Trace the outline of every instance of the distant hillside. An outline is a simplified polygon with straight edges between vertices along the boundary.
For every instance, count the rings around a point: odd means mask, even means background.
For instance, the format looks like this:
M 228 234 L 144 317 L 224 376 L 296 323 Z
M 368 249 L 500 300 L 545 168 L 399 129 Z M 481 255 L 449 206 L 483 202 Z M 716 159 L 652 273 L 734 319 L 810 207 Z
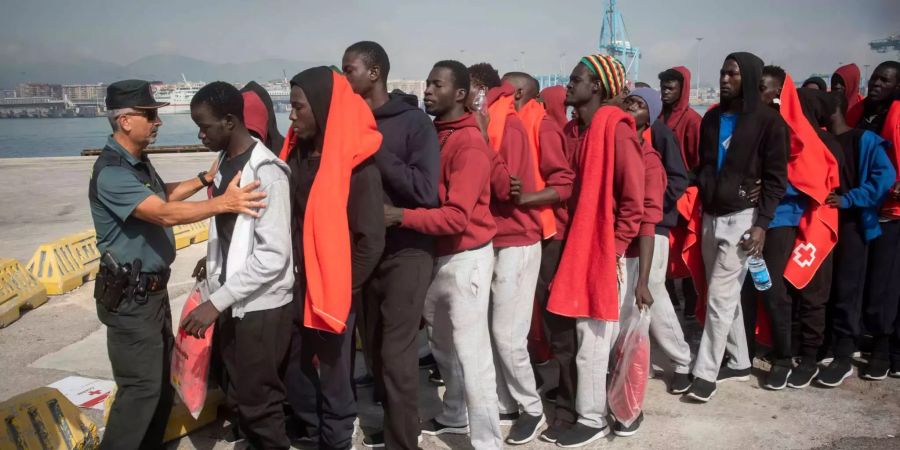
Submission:
M 284 73 L 289 77 L 304 69 L 314 66 L 333 64 L 332 62 L 291 61 L 283 59 L 266 59 L 245 63 L 213 63 L 179 55 L 155 55 L 145 57 L 126 65 L 120 65 L 89 59 L 67 62 L 29 63 L 0 63 L 0 88 L 12 88 L 22 82 L 37 82 L 67 84 L 109 82 L 129 78 L 136 78 L 169 82 L 180 81 L 182 74 L 192 81 L 209 81 L 218 80 L 233 81 L 266 80 L 281 78 Z

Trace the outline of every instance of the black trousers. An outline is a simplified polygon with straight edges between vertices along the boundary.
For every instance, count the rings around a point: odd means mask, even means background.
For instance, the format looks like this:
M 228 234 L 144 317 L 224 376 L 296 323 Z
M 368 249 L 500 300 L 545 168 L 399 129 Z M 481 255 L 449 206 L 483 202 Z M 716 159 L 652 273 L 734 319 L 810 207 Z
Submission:
M 897 329 L 899 325 L 898 302 L 900 302 L 900 221 L 881 222 L 882 235 L 871 242 L 869 253 L 863 316 L 865 327 L 873 336 L 872 359 L 887 360 L 892 351 L 894 362 L 900 362 L 900 333 Z
M 353 329 L 355 325 L 356 305 L 352 306 L 347 321 L 347 327 L 343 333 L 335 334 L 303 327 L 305 292 L 304 287 L 297 287 L 294 292 L 291 340 L 285 379 L 288 401 L 298 422 L 306 429 L 299 433 L 318 441 L 319 449 L 350 449 L 357 409 L 353 380 Z M 313 362 L 315 357 L 318 361 L 318 371 Z
M 682 287 L 685 303 L 683 306 L 683 315 L 696 315 L 696 310 L 697 292 L 691 277 L 682 278 Z M 678 306 L 678 298 L 675 283 L 675 279 L 667 279 L 665 285 L 670 298 L 672 299 L 673 305 Z
M 791 341 L 792 299 L 788 293 L 787 283 L 783 275 L 792 251 L 796 237 L 797 227 L 779 227 L 767 230 L 763 254 L 772 284 L 770 288 L 761 292 L 756 289 L 749 274 L 742 287 L 742 309 L 749 355 L 752 359 L 756 354 L 756 342 L 755 333 L 757 322 L 757 302 L 762 301 L 771 325 L 771 339 L 776 363 L 788 365 L 792 356 Z
M 792 330 L 792 355 L 797 355 L 814 360 L 825 341 L 826 319 L 826 310 L 833 284 L 834 262 L 834 248 L 823 262 L 816 273 L 807 285 L 801 290 L 788 284 L 788 295 L 793 299 L 794 309 Z
M 575 407 L 577 380 L 577 370 L 576 361 L 577 345 L 576 322 L 574 318 L 560 316 L 546 310 L 549 297 L 549 287 L 558 268 L 565 241 L 551 239 L 543 242 L 542 256 L 535 297 L 544 310 L 543 318 L 547 331 L 553 355 L 559 365 L 559 383 L 556 401 L 555 419 L 571 425 L 575 423 L 578 417 Z
M 223 318 L 218 325 L 220 352 L 227 375 L 226 406 L 237 416 L 237 424 L 252 446 L 259 449 L 288 449 L 291 445 L 286 433 L 283 404 L 286 400 L 286 389 L 282 380 L 291 333 L 291 323 L 294 316 L 294 307 L 290 303 L 274 309 L 248 312 L 240 320 L 231 316 L 231 308 L 223 312 Z
M 850 358 L 856 349 L 856 342 L 860 335 L 861 306 L 867 280 L 868 263 L 871 259 L 868 254 L 870 250 L 862 235 L 860 227 L 856 220 L 846 219 L 843 214 L 839 226 L 839 238 L 834 251 L 834 265 L 833 284 L 829 307 L 831 343 L 835 357 Z
M 427 290 L 431 282 L 434 260 L 433 254 L 417 249 L 408 249 L 395 254 L 384 256 L 368 282 L 364 293 L 360 315 L 360 329 L 363 336 L 364 350 L 369 358 L 377 392 L 383 393 L 384 421 L 385 448 L 416 449 L 420 426 L 418 416 L 418 369 L 417 338 Z
M 173 403 L 174 391 L 170 383 L 171 358 L 174 342 L 170 305 L 167 290 L 149 293 L 146 302 L 140 303 L 127 299 L 123 300 L 116 312 L 109 311 L 103 306 L 97 303 L 97 313 L 100 320 L 107 328 L 108 353 L 115 381 L 118 387 L 100 448 L 112 450 L 129 449 L 162 449 L 164 434 Z

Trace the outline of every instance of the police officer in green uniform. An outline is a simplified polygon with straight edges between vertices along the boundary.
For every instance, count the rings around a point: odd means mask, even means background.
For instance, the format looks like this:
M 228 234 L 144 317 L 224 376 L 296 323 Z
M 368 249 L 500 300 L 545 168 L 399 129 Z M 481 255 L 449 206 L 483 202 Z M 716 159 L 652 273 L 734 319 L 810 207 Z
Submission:
M 161 122 L 157 109 L 167 104 L 154 101 L 149 83 L 141 80 L 124 80 L 112 84 L 107 88 L 106 105 L 113 132 L 95 163 L 90 182 L 89 197 L 99 250 L 103 256 L 95 290 L 98 317 L 107 327 L 108 353 L 118 388 L 101 445 L 101 449 L 161 449 L 174 393 L 169 381 L 170 361 L 174 340 L 167 286 L 169 267 L 176 255 L 172 225 L 193 223 L 221 213 L 240 213 L 258 216 L 254 209 L 264 207 L 262 200 L 265 194 L 255 191 L 259 182 L 238 188 L 236 177 L 223 195 L 206 201 L 188 202 L 184 200 L 210 184 L 215 174 L 215 166 L 186 181 L 165 184 L 143 150 L 155 141 Z

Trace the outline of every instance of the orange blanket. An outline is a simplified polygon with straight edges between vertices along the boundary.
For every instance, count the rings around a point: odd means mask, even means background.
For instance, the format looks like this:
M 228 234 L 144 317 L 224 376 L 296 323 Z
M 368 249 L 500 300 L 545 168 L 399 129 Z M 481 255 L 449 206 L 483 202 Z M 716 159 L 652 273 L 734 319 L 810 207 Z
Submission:
M 333 85 L 319 169 L 311 188 L 303 223 L 303 247 L 307 286 L 305 297 L 304 326 L 332 333 L 343 333 L 352 302 L 351 294 L 352 275 L 350 234 L 347 215 L 347 206 L 352 172 L 355 167 L 375 153 L 381 144 L 382 136 L 378 131 L 373 114 L 363 99 L 353 92 L 344 76 L 333 72 Z M 296 139 L 291 128 L 279 158 L 286 161 L 295 146 Z
M 545 188 L 546 184 L 540 170 L 541 149 L 540 146 L 540 127 L 547 114 L 543 106 L 535 100 L 530 100 L 518 111 L 518 115 L 524 124 L 527 131 L 535 182 L 535 190 L 539 191 Z M 542 239 L 548 239 L 556 234 L 556 221 L 552 207 L 548 205 L 539 207 L 542 229 Z

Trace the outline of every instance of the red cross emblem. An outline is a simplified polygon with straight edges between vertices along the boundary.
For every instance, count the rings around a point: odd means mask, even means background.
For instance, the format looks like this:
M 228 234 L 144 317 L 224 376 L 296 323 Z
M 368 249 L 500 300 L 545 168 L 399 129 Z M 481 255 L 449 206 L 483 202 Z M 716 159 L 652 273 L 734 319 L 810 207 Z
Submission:
M 816 258 L 816 246 L 808 242 L 807 243 L 803 243 L 796 246 L 792 253 L 794 262 L 801 267 L 811 267 Z

